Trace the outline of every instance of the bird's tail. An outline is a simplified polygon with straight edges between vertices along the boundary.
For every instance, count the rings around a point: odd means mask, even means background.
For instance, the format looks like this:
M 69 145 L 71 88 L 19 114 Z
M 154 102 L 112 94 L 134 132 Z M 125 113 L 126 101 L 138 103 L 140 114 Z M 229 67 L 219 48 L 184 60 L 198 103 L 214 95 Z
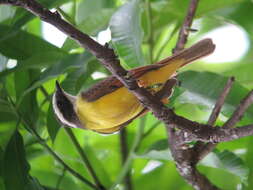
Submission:
M 169 64 L 174 62 L 174 60 L 184 60 L 182 65 L 181 66 L 181 67 L 194 61 L 201 58 L 206 56 L 210 54 L 214 51 L 215 47 L 211 39 L 207 38 L 208 39 L 204 39 L 198 42 L 192 46 L 176 53 L 173 55 L 158 62 L 155 64 Z

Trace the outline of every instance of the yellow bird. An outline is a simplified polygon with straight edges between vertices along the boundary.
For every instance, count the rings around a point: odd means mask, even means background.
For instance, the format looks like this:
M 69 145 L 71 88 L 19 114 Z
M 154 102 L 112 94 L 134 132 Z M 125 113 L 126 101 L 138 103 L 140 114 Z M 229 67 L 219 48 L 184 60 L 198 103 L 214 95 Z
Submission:
M 145 109 L 134 95 L 114 76 L 109 76 L 89 89 L 75 96 L 73 96 L 63 91 L 58 83 L 56 84 L 57 89 L 53 96 L 53 109 L 58 119 L 63 125 L 76 128 L 89 129 L 101 133 L 112 133 L 118 131 L 123 126 L 130 122 L 137 117 L 141 116 L 145 111 Z M 214 51 L 215 47 L 211 39 L 204 39 L 189 48 L 183 50 L 159 62 L 154 64 L 133 69 L 129 71 L 130 75 L 134 77 L 137 80 L 138 84 L 149 89 L 153 92 L 157 92 L 160 88 L 156 87 L 152 88 L 158 84 L 163 84 L 172 77 L 179 68 L 198 59 L 208 55 Z

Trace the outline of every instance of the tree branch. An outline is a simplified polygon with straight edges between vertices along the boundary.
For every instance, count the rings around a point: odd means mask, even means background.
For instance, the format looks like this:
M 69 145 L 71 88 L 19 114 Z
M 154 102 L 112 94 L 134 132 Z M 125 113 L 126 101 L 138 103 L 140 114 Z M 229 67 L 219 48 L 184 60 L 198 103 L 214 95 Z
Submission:
M 177 168 L 181 176 L 190 184 L 197 190 L 219 190 L 219 188 L 218 188 L 211 183 L 205 176 L 198 172 L 194 163 L 192 163 L 193 158 L 194 154 L 193 149 L 189 148 L 181 148 L 183 147 L 177 145 L 178 137 L 181 137 L 176 134 L 176 133 L 174 129 L 172 128 L 173 126 L 169 127 L 167 127 L 168 134 L 170 138 L 169 137 L 169 141 L 171 152 L 176 163 Z
M 222 107 L 228 94 L 230 91 L 234 82 L 234 77 L 230 77 L 227 82 L 215 105 L 209 118 L 208 123 L 210 125 L 214 125 L 214 124 L 218 117 Z M 215 148 L 216 144 L 214 143 L 208 143 L 206 144 L 202 142 L 197 142 L 194 147 L 195 154 L 196 154 L 195 160 L 196 164 L 199 160 L 201 160 Z
M 174 53 L 179 51 L 183 50 L 186 43 L 187 43 L 187 39 L 190 31 L 191 31 L 191 26 L 193 21 L 194 15 L 195 15 L 199 0 L 191 0 L 188 9 L 187 14 L 184 20 L 184 22 L 180 30 L 179 35 L 176 46 L 173 51 Z
M 253 90 L 251 91 L 250 91 L 246 97 L 242 100 L 241 101 L 240 103 L 230 118 L 223 126 L 225 128 L 231 128 L 235 126 L 237 122 L 239 122 L 243 115 L 247 109 L 253 102 Z

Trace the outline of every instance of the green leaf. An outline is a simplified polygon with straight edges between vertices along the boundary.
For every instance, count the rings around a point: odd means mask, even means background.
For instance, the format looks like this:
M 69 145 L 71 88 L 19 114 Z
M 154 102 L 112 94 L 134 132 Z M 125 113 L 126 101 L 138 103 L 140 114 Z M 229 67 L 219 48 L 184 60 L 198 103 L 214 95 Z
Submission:
M 119 10 L 114 13 L 109 24 L 111 32 L 112 38 L 113 46 L 116 50 L 118 55 L 122 58 L 127 66 L 131 67 L 135 67 L 139 65 L 145 65 L 145 62 L 143 58 L 141 47 L 143 33 L 140 24 L 140 15 L 141 11 L 138 0 L 134 0 L 127 3 L 118 9 Z
M 98 15 L 97 11 L 90 15 L 77 26 L 81 31 L 83 31 L 88 34 L 93 36 L 97 35 L 100 31 L 106 29 L 106 28 L 108 25 L 110 19 L 114 11 L 114 9 L 102 9 L 101 12 L 100 10 Z
M 12 137 L 14 132 L 15 132 L 16 127 L 15 124 L 11 123 L 7 123 L 3 122 L 4 123 L 0 123 L 0 146 L 2 150 L 5 150 L 6 147 L 9 142 L 10 138 Z
M 83 22 L 84 20 L 88 19 L 89 15 L 94 15 L 95 12 L 98 15 L 100 15 L 100 13 L 105 7 L 105 9 L 113 7 L 114 3 L 114 0 L 106 0 L 108 1 L 100 0 L 95 0 L 97 1 L 91 0 L 82 0 L 78 5 L 76 20 L 77 20 L 77 24 L 79 24 Z
M 43 188 L 38 188 L 39 186 L 35 188 L 33 184 L 34 184 L 33 177 L 32 179 L 29 175 L 30 166 L 26 160 L 25 151 L 22 137 L 17 130 L 13 135 L 8 145 L 7 146 L 4 157 L 4 173 L 3 173 L 5 185 L 6 190 L 12 190 L 16 189 L 21 190 L 40 190 Z
M 243 183 L 247 183 L 248 173 L 249 175 L 249 170 L 246 166 L 242 160 L 242 159 L 232 152 L 231 152 L 227 150 L 220 152 L 216 150 L 208 155 L 205 159 L 200 162 L 201 165 L 203 165 L 215 168 L 223 169 L 239 177 Z
M 173 159 L 170 151 L 168 145 L 168 141 L 167 139 L 164 139 L 160 140 L 151 145 L 150 147 L 145 153 L 141 154 L 135 154 L 135 157 L 138 158 L 142 158 L 158 160 L 167 160 L 172 161 Z
M 30 125 L 25 127 L 35 127 L 38 122 L 38 113 L 39 111 L 36 99 L 36 90 L 35 90 L 28 94 L 24 95 L 24 91 L 31 85 L 31 81 L 33 80 L 33 76 L 36 72 L 36 70 L 30 70 L 26 72 L 16 72 L 15 75 L 15 82 L 16 98 L 18 106 L 18 108 L 17 108 L 23 119 Z
M 214 73 L 206 72 L 202 72 L 188 71 L 180 74 L 179 79 L 181 82 L 181 86 L 187 90 L 178 98 L 180 103 L 188 103 L 201 105 L 209 108 L 213 107 L 218 97 L 222 91 L 228 79 L 228 78 Z M 235 82 L 227 98 L 226 99 L 224 107 L 223 105 L 222 113 L 229 117 L 234 110 L 240 102 L 240 100 L 246 96 L 249 91 L 239 83 Z M 252 121 L 253 111 L 253 106 L 250 106 L 247 110 L 245 114 L 243 119 L 248 123 L 248 122 Z
M 1 5 L 0 8 L 0 22 L 2 22 L 7 19 L 12 18 L 15 12 L 15 9 L 17 8 L 6 5 Z
M 54 142 L 56 136 L 58 131 L 59 131 L 60 127 L 60 125 L 58 121 L 56 119 L 53 109 L 52 104 L 50 104 L 47 114 L 47 128 L 49 135 L 53 142 Z
M 1 30 L 0 31 L 0 52 L 4 55 L 11 58 L 15 59 L 24 60 L 29 58 L 36 54 L 40 54 L 43 52 L 56 52 L 63 53 L 63 51 L 51 44 L 34 35 L 28 33 L 20 30 L 12 30 L 12 28 L 7 26 L 1 25 L 0 26 Z
M 82 54 L 77 54 L 69 55 L 67 56 L 56 64 L 55 64 L 44 71 L 37 80 L 34 81 L 32 85 L 27 88 L 23 95 L 28 93 L 32 90 L 36 88 L 45 82 L 56 77 L 61 74 L 62 74 L 70 69 L 79 69 L 83 67 L 86 67 L 86 64 L 92 59 L 92 55 L 89 53 L 86 52 Z

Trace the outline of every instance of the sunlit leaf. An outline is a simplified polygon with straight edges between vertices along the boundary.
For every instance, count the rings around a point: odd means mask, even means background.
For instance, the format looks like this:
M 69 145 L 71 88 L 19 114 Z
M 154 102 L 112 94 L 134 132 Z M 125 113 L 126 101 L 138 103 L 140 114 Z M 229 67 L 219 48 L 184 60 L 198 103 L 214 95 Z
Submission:
M 118 54 L 124 61 L 127 66 L 132 67 L 140 65 L 145 65 L 145 61 L 144 61 L 141 48 L 142 38 L 143 33 L 140 24 L 140 16 L 141 10 L 139 6 L 139 0 L 134 0 L 129 2 L 128 2 L 120 8 L 113 15 L 110 22 L 110 27 L 112 38 L 113 45 L 116 50 Z

